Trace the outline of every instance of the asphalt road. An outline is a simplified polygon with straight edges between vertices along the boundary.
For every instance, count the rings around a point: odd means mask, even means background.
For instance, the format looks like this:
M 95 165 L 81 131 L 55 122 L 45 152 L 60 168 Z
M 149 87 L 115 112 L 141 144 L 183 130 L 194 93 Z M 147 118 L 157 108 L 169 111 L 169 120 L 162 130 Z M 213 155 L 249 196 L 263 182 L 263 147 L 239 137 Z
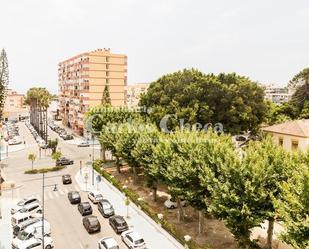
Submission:
M 121 240 L 119 235 L 116 235 L 108 223 L 108 219 L 103 218 L 97 209 L 96 205 L 92 204 L 94 214 L 98 217 L 101 224 L 101 232 L 89 235 L 82 225 L 82 217 L 78 211 L 76 205 L 71 205 L 67 198 L 67 193 L 71 190 L 80 190 L 73 176 L 79 171 L 80 159 L 84 165 L 89 158 L 89 154 L 92 154 L 92 148 L 79 148 L 75 145 L 70 144 L 59 138 L 59 147 L 63 155 L 74 160 L 74 164 L 61 171 L 46 174 L 45 185 L 52 185 L 57 184 L 57 191 L 53 191 L 54 187 L 52 186 L 45 188 L 45 216 L 51 225 L 52 236 L 54 240 L 56 249 L 98 248 L 98 240 L 106 236 L 112 236 L 117 240 L 121 249 L 126 247 Z M 20 129 L 20 135 L 25 138 L 27 148 L 21 151 L 10 153 L 9 158 L 4 161 L 10 166 L 5 171 L 8 180 L 14 180 L 18 188 L 12 191 L 8 191 L 4 192 L 4 196 L 8 198 L 12 196 L 16 199 L 22 198 L 28 196 L 34 195 L 41 199 L 42 195 L 42 175 L 25 175 L 24 171 L 31 168 L 31 162 L 27 160 L 28 153 L 36 153 L 38 158 L 34 164 L 34 168 L 51 167 L 56 163 L 51 159 L 49 151 L 41 151 L 41 158 L 39 158 L 39 150 L 35 140 L 24 123 L 19 123 Z M 73 183 L 69 185 L 63 185 L 61 179 L 62 174 L 71 174 Z M 87 194 L 81 191 L 82 200 L 87 200 Z M 50 137 L 58 137 L 56 133 L 50 131 Z M 99 151 L 95 149 L 95 158 L 99 156 Z

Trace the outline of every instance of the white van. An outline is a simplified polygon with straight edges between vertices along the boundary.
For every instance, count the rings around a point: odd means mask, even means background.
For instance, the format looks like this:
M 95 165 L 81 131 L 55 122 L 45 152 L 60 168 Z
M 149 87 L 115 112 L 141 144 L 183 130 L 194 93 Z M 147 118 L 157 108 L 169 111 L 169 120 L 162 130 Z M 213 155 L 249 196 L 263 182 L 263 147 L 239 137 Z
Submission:
M 21 223 L 27 220 L 32 218 L 31 213 L 19 213 L 19 212 L 15 214 L 11 217 L 11 224 L 13 227 L 20 224 Z
M 25 206 L 16 213 L 27 213 L 36 214 L 40 214 L 42 213 L 42 209 L 39 203 L 33 203 L 29 204 Z

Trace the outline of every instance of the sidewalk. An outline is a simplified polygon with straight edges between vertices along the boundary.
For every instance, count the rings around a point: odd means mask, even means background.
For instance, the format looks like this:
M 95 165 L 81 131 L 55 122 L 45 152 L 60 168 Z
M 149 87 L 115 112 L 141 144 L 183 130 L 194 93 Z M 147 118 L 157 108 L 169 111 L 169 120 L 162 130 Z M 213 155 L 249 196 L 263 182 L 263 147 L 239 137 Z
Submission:
M 156 223 L 148 216 L 137 207 L 134 203 L 130 203 L 128 207 L 129 218 L 126 219 L 130 227 L 135 229 L 142 235 L 146 242 L 149 248 L 154 249 L 184 249 L 184 247 L 174 238 Z M 88 168 L 88 174 L 89 176 L 86 184 L 84 179 L 85 169 L 83 171 L 81 175 L 78 171 L 75 178 L 80 187 L 83 191 L 100 190 L 105 198 L 109 200 L 113 205 L 115 209 L 115 213 L 122 216 L 127 217 L 127 207 L 125 204 L 125 197 L 122 193 L 106 180 L 102 176 L 102 180 L 98 185 L 96 181 L 93 187 L 92 183 L 92 169 Z M 95 170 L 95 179 L 98 174 Z
M 11 216 L 10 212 L 11 208 L 13 205 L 13 201 L 9 198 L 1 198 L 0 201 L 0 206 L 2 213 L 2 219 L 0 219 L 0 249 L 7 249 L 11 248 L 12 235 Z

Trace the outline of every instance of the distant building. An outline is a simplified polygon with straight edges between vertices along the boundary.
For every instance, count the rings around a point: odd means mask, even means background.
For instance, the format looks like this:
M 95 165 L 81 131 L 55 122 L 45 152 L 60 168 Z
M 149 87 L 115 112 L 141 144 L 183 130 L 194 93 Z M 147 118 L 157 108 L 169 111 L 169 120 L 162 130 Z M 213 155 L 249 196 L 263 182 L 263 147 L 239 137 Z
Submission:
M 134 107 L 138 106 L 139 100 L 140 100 L 140 96 L 142 93 L 146 93 L 148 88 L 150 84 L 146 83 L 137 83 L 135 84 L 126 86 L 126 105 L 129 107 Z
M 262 128 L 263 131 L 272 135 L 275 143 L 284 148 L 288 151 L 292 151 L 300 149 L 305 152 L 309 149 L 309 118 L 304 120 L 290 121 L 280 124 Z
M 84 133 L 84 113 L 90 108 L 101 104 L 104 89 L 106 85 L 108 85 L 112 106 L 121 106 L 125 105 L 125 93 L 124 88 L 127 83 L 127 56 L 122 54 L 114 54 L 110 52 L 110 49 L 97 49 L 97 50 L 77 55 L 71 58 L 59 63 L 58 71 L 59 87 L 59 111 L 63 124 L 71 128 L 77 133 L 81 135 Z
M 282 104 L 289 101 L 291 98 L 292 94 L 287 87 L 276 87 L 272 84 L 268 84 L 270 85 L 264 85 L 265 99 L 267 99 L 277 104 Z
M 6 100 L 4 105 L 3 116 L 4 120 L 10 120 L 17 119 L 29 116 L 29 112 L 27 108 L 24 104 L 25 97 L 24 94 L 17 93 L 17 92 L 11 89 L 7 89 L 7 95 Z

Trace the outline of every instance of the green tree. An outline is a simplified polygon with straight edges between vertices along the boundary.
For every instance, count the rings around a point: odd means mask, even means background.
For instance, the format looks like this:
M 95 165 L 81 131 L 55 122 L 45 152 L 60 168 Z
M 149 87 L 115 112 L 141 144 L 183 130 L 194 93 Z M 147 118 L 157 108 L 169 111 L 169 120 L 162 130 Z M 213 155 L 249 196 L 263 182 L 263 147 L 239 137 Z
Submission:
M 32 169 L 33 171 L 33 166 L 34 162 L 36 159 L 36 155 L 32 153 L 31 152 L 28 156 L 28 160 L 31 161 Z
M 111 104 L 111 100 L 110 96 L 109 89 L 108 85 L 105 85 L 102 97 L 101 104 L 104 105 L 109 105 Z
M 3 110 L 3 109 L 5 102 L 7 90 L 7 87 L 9 83 L 9 72 L 8 61 L 7 57 L 6 52 L 3 48 L 0 55 L 0 120 L 2 120 Z
M 49 139 L 48 142 L 48 149 L 49 147 L 52 151 L 52 154 L 56 152 L 58 144 L 58 139 L 56 138 L 57 139 L 52 140 L 54 139 Z
M 155 127 L 153 127 L 153 131 L 145 132 L 141 133 L 131 154 L 135 159 L 138 162 L 139 166 L 143 168 L 143 170 L 145 178 L 145 182 L 146 186 L 152 189 L 152 193 L 153 201 L 157 201 L 157 192 L 158 180 L 151 173 L 151 167 L 150 167 L 153 161 L 153 150 L 161 137 L 162 137 L 159 132 Z
M 174 128 L 179 123 L 179 119 L 184 119 L 185 122 L 192 123 L 198 122 L 204 125 L 208 123 L 222 123 L 225 131 L 235 134 L 244 131 L 257 131 L 259 124 L 263 122 L 266 112 L 266 106 L 264 102 L 264 93 L 263 89 L 246 77 L 239 76 L 234 73 L 230 74 L 220 74 L 216 76 L 212 74 L 206 75 L 194 69 L 190 70 L 185 70 L 165 75 L 160 78 L 151 84 L 146 94 L 142 95 L 140 105 L 151 109 L 151 118 L 158 126 L 163 117 L 168 114 L 176 114 L 178 117 L 170 117 L 168 124 L 168 128 Z
M 293 246 L 293 248 L 300 249 L 307 249 L 309 246 L 309 167 L 308 161 L 303 161 L 303 163 L 297 165 L 298 169 L 293 175 L 287 182 L 282 183 L 283 195 L 283 199 L 275 200 L 276 206 L 279 211 L 279 216 L 284 220 L 283 224 L 286 228 L 284 233 L 280 237 L 287 243 Z
M 62 153 L 59 151 L 55 151 L 57 152 L 52 153 L 52 159 L 55 160 L 56 165 L 57 164 L 57 160 L 58 160 L 62 157 Z

